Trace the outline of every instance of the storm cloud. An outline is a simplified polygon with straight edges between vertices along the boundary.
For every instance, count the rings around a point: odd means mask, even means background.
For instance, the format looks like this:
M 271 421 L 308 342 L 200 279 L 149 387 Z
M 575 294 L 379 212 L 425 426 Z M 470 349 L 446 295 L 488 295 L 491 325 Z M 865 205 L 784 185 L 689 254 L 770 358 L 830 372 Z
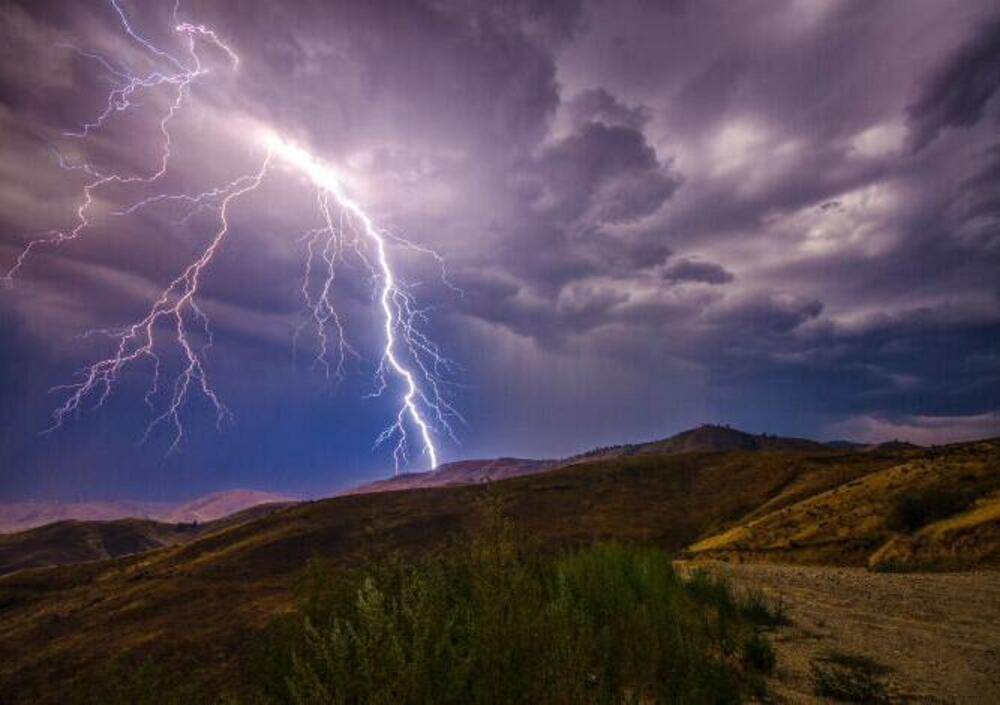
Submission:
M 265 124 L 324 155 L 380 223 L 447 258 L 447 286 L 435 260 L 393 247 L 401 272 L 430 313 L 429 331 L 462 368 L 453 381 L 455 402 L 469 422 L 458 430 L 461 447 L 442 437 L 445 459 L 483 455 L 549 455 L 663 435 L 709 420 L 757 431 L 934 441 L 1000 432 L 1000 143 L 1000 16 L 993 2 L 755 0 L 751 2 L 552 1 L 548 2 L 194 0 L 180 4 L 183 17 L 215 28 L 241 55 L 238 72 L 212 53 L 210 79 L 193 86 L 187 108 L 172 127 L 174 154 L 165 190 L 206 188 L 236 178 L 260 159 L 254 132 Z M 128 217 L 113 216 L 116 205 L 143 193 L 123 186 L 101 191 L 86 237 L 58 247 L 39 248 L 0 299 L 1 495 L 168 495 L 239 483 L 313 493 L 386 472 L 389 456 L 370 448 L 393 405 L 368 398 L 374 364 L 370 288 L 361 273 L 337 283 L 344 318 L 363 357 L 338 387 L 307 364 L 315 341 L 302 336 L 303 233 L 313 226 L 313 195 L 293 174 L 280 171 L 232 214 L 233 235 L 206 278 L 202 305 L 214 323 L 209 369 L 238 422 L 219 434 L 197 401 L 189 411 L 190 437 L 178 454 L 165 458 L 161 437 L 139 447 L 147 379 L 142 369 L 125 376 L 107 409 L 83 413 L 59 433 L 38 437 L 58 396 L 47 393 L 107 348 L 108 340 L 79 333 L 128 324 L 194 255 L 212 224 L 209 216 L 181 224 L 168 203 Z M 107 54 L 136 71 L 156 68 L 104 4 L 24 0 L 0 9 L 0 269 L 6 270 L 31 238 L 73 222 L 83 180 L 59 168 L 54 152 L 144 175 L 156 161 L 156 124 L 123 116 L 86 142 L 65 136 L 101 110 L 108 69 L 87 54 Z M 122 1 L 134 24 L 159 42 L 175 43 L 166 6 Z M 166 96 L 149 94 L 151 109 Z

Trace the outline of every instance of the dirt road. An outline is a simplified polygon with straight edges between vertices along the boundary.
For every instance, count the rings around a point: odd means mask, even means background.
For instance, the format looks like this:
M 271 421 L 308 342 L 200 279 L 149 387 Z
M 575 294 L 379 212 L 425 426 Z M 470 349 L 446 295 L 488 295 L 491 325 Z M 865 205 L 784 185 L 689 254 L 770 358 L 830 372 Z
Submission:
M 815 695 L 811 664 L 836 653 L 867 657 L 891 670 L 882 676 L 891 702 L 1000 704 L 1000 572 L 949 574 L 877 574 L 860 569 L 714 564 L 712 568 L 731 575 L 736 586 L 759 588 L 785 602 L 792 625 L 776 629 L 772 636 L 778 655 L 778 673 L 768 686 L 778 702 L 801 703 L 830 702 Z

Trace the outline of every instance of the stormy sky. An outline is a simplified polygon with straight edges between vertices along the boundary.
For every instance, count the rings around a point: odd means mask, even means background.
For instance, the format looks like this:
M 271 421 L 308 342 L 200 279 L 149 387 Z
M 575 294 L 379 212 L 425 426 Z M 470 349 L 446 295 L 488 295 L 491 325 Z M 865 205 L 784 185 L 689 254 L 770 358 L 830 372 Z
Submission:
M 202 191 L 251 171 L 261 154 L 254 126 L 267 125 L 335 165 L 349 191 L 383 226 L 446 257 L 449 289 L 434 259 L 395 245 L 389 254 L 428 314 L 426 330 L 458 365 L 447 389 L 465 421 L 454 424 L 457 441 L 438 435 L 442 460 L 499 455 L 554 457 L 601 445 L 660 437 L 702 422 L 728 423 L 751 431 L 875 441 L 896 438 L 931 443 L 1000 434 L 1000 13 L 992 0 L 577 1 L 369 0 L 360 1 L 186 0 L 179 9 L 184 20 L 211 28 L 241 56 L 235 72 L 222 51 L 204 49 L 210 73 L 193 85 L 183 112 L 171 123 L 171 171 L 155 185 L 163 192 Z M 153 412 L 144 404 L 150 365 L 129 367 L 100 410 L 87 403 L 56 432 L 40 435 L 79 369 L 108 354 L 114 340 L 84 333 L 140 320 L 161 289 L 197 256 L 212 231 L 211 216 L 179 221 L 168 207 L 114 215 L 136 193 L 119 186 L 97 191 L 90 226 L 74 242 L 38 247 L 0 296 L 0 499 L 101 497 L 178 498 L 236 485 L 314 495 L 392 472 L 392 447 L 371 448 L 399 402 L 391 393 L 371 399 L 379 323 L 363 268 L 339 280 L 340 312 L 361 360 L 351 359 L 339 384 L 310 363 L 315 337 L 294 335 L 303 320 L 304 232 L 315 226 L 315 195 L 299 175 L 280 168 L 230 212 L 231 235 L 207 272 L 199 299 L 215 330 L 206 369 L 235 422 L 217 431 L 211 407 L 195 393 L 182 411 L 186 437 L 173 454 L 167 428 L 139 443 Z M 58 160 L 144 175 L 158 161 L 158 122 L 167 93 L 150 89 L 137 110 L 115 117 L 87 140 L 66 136 L 102 112 L 116 66 L 144 75 L 164 68 L 126 33 L 109 1 L 22 1 L 0 6 L 0 270 L 9 270 L 28 241 L 74 225 L 86 174 L 62 169 Z M 169 2 L 120 1 L 133 27 L 159 46 L 178 49 Z

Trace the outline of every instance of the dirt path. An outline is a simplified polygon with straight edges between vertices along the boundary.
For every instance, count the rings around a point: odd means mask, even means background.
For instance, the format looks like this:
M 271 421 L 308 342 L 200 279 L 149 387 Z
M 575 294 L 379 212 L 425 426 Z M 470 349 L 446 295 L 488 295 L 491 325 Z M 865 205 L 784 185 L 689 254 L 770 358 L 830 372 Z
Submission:
M 1000 704 L 1000 572 L 949 574 L 877 574 L 858 569 L 757 565 L 717 565 L 716 569 L 730 574 L 737 586 L 759 588 L 784 600 L 792 625 L 777 629 L 772 636 L 778 655 L 779 673 L 770 685 L 776 700 L 792 703 L 829 702 L 814 695 L 810 664 L 835 652 L 867 657 L 891 670 L 883 677 L 891 702 Z

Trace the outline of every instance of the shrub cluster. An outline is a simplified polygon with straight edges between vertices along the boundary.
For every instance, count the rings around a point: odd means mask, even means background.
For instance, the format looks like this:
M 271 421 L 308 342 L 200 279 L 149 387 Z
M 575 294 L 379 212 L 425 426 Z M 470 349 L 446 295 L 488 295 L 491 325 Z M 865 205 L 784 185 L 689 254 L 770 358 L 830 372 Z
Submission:
M 969 493 L 958 490 L 931 488 L 902 494 L 893 503 L 888 518 L 888 526 L 894 530 L 912 532 L 926 525 L 964 511 L 972 505 L 973 498 Z
M 489 530 L 491 535 L 412 566 L 396 561 L 367 574 L 350 589 L 330 571 L 314 566 L 302 614 L 287 617 L 272 626 L 260 668 L 263 701 L 285 705 L 372 703 L 500 704 L 505 703 L 740 703 L 748 686 L 761 687 L 758 675 L 774 669 L 774 650 L 748 615 L 769 623 L 780 621 L 777 611 L 766 608 L 759 594 L 743 601 L 724 581 L 699 573 L 688 582 L 676 574 L 667 556 L 657 549 L 602 545 L 555 557 L 526 550 L 506 526 Z
M 784 621 L 783 611 L 758 593 L 736 594 L 725 580 L 702 571 L 685 578 L 676 573 L 668 556 L 658 549 L 605 544 L 558 554 L 539 552 L 500 516 L 488 521 L 484 532 L 419 560 L 383 559 L 351 572 L 312 562 L 302 583 L 299 611 L 276 618 L 258 639 L 251 669 L 236 691 L 222 698 L 155 662 L 113 669 L 97 687 L 82 690 L 67 702 L 138 705 L 160 703 L 255 705 L 460 705 L 686 703 L 736 703 L 764 691 L 762 675 L 775 669 L 775 651 L 761 629 Z

